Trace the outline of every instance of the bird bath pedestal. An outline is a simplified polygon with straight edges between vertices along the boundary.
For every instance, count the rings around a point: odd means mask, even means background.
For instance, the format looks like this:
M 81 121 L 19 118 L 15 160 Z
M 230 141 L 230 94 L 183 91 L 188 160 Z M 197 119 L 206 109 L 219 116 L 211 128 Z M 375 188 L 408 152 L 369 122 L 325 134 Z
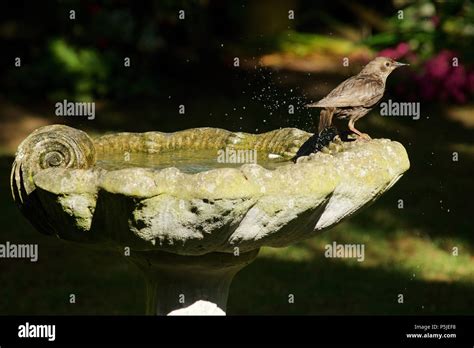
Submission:
M 12 194 L 22 212 L 38 231 L 67 240 L 118 251 L 139 267 L 145 276 L 147 292 L 147 314 L 225 314 L 229 286 L 235 274 L 254 260 L 261 246 L 281 247 L 317 235 L 374 200 L 393 185 L 410 166 L 406 152 L 401 144 L 384 139 L 331 144 L 322 152 L 301 158 L 295 163 L 287 161 L 311 135 L 298 129 L 286 128 L 262 134 L 233 133 L 222 129 L 200 128 L 171 133 L 152 132 L 111 134 L 92 139 L 82 131 L 61 125 L 54 125 L 38 129 L 25 139 L 18 148 L 11 176 Z M 255 151 L 263 162 L 243 164 L 218 163 L 218 153 L 228 150 Z M 273 162 L 267 159 L 270 153 L 280 155 L 280 159 Z

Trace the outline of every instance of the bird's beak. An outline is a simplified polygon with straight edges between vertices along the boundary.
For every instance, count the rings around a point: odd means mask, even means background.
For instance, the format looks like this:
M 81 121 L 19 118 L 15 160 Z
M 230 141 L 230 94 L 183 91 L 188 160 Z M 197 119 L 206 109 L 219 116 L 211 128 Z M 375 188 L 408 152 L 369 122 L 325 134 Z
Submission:
M 405 66 L 409 66 L 409 64 L 405 63 L 398 62 L 394 62 L 394 64 L 396 67 Z

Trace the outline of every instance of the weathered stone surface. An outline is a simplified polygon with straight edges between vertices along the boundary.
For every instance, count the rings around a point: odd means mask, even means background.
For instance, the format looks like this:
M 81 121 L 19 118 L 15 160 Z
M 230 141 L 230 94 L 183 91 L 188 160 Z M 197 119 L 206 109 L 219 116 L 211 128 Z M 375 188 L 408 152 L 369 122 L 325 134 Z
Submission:
M 178 309 L 183 309 L 201 300 L 215 304 L 220 310 L 225 312 L 230 284 L 236 273 L 249 264 L 257 257 L 259 249 L 246 253 L 231 254 L 227 253 L 212 253 L 196 256 L 186 256 L 153 250 L 143 251 L 132 251 L 129 259 L 145 274 L 147 293 L 154 296 L 148 296 L 146 308 L 147 314 L 154 314 L 165 315 Z M 194 311 L 187 314 L 199 314 Z
M 37 129 L 20 144 L 12 167 L 11 178 L 11 185 L 13 198 L 22 212 L 39 231 L 46 234 L 58 234 L 57 227 L 50 222 L 43 205 L 39 202 L 35 184 L 33 179 L 34 175 L 48 168 L 54 167 L 59 168 L 89 168 L 94 165 L 96 160 L 93 142 L 86 133 L 73 128 L 60 125 L 53 125 Z
M 97 159 L 124 152 L 140 152 L 154 154 L 166 149 L 219 149 L 230 146 L 243 149 L 256 149 L 291 159 L 310 134 L 296 129 L 288 128 L 257 135 L 230 132 L 222 129 L 202 128 L 167 134 L 158 132 L 112 134 L 92 140 L 83 132 L 64 126 L 50 126 L 37 130 L 20 145 L 12 172 L 12 190 L 14 198 L 30 221 L 43 233 L 54 234 L 64 239 L 97 244 L 116 249 L 131 248 L 136 257 L 135 261 L 148 277 L 188 289 L 194 302 L 209 299 L 224 311 L 228 287 L 234 274 L 252 260 L 261 246 L 281 247 L 315 235 L 344 219 L 374 200 L 393 185 L 409 167 L 407 154 L 402 144 L 384 139 L 343 143 L 336 141 L 320 152 L 270 170 L 256 164 L 246 164 L 236 168 L 222 168 L 191 174 L 185 173 L 174 167 L 159 169 L 134 167 L 109 171 L 95 165 Z M 160 314 L 172 312 L 176 290 L 164 287 L 159 296 L 168 299 L 157 307 Z M 205 262 L 198 272 L 186 266 Z M 174 269 L 177 260 L 183 260 L 183 267 Z M 156 284 L 152 282 L 151 292 L 156 292 Z
M 153 249 L 186 255 L 197 255 L 213 252 L 232 252 L 236 246 L 243 252 L 266 246 L 283 246 L 312 236 L 322 230 L 330 227 L 375 199 L 397 181 L 410 165 L 405 150 L 399 143 L 381 139 L 368 142 L 360 141 L 336 144 L 326 153 L 320 152 L 270 171 L 257 164 L 246 164 L 238 168 L 222 168 L 194 174 L 184 173 L 174 167 L 158 170 L 146 168 L 131 168 L 108 171 L 92 166 L 88 169 L 50 168 L 35 172 L 32 179 L 43 207 L 47 212 L 50 222 L 61 237 L 76 240 L 106 239 L 119 245 L 132 245 L 140 250 Z M 211 129 L 213 135 L 220 130 Z M 205 137 L 205 132 L 199 135 Z

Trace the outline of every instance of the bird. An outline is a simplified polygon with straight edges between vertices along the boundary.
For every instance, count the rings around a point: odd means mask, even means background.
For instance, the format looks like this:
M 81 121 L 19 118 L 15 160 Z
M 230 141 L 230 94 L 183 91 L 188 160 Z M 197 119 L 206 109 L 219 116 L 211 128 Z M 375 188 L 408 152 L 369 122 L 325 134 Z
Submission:
M 369 135 L 361 132 L 355 128 L 355 122 L 359 119 L 367 114 L 380 100 L 383 96 L 385 90 L 386 80 L 390 73 L 399 67 L 409 65 L 409 64 L 398 62 L 390 58 L 384 57 L 377 57 L 368 63 L 358 74 L 347 79 L 340 84 L 335 88 L 325 97 L 317 102 L 306 105 L 308 107 L 314 107 L 323 108 L 320 113 L 318 129 L 319 135 L 325 129 L 331 126 L 333 115 L 340 119 L 349 119 L 348 126 L 350 130 L 363 140 L 371 140 Z

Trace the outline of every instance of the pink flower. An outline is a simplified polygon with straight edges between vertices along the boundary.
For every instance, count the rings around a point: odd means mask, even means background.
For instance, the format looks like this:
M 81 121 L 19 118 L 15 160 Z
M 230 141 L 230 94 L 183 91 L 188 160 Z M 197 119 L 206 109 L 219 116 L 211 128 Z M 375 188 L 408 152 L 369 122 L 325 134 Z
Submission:
M 408 43 L 404 42 L 401 43 L 400 42 L 396 48 L 396 51 L 399 57 L 403 57 L 404 56 L 410 52 L 410 47 Z
M 407 90 L 396 86 L 395 93 L 406 96 L 410 94 L 417 95 L 426 100 L 453 101 L 458 103 L 462 103 L 466 102 L 470 94 L 474 93 L 474 71 L 469 71 L 462 65 L 453 66 L 454 58 L 458 55 L 454 52 L 449 50 L 443 50 L 425 62 L 421 73 L 416 74 L 413 70 L 405 72 L 410 80 L 413 81 L 411 90 Z M 410 46 L 405 42 L 401 42 L 396 47 L 388 48 L 379 52 L 378 56 L 385 56 L 390 58 L 409 62 L 416 66 L 418 63 L 418 58 L 416 54 L 410 50 Z
M 378 56 L 382 56 L 391 58 L 396 60 L 401 58 L 405 56 L 409 53 L 410 53 L 410 47 L 408 43 L 404 42 L 398 44 L 395 48 L 388 48 L 383 50 L 378 53 Z
M 394 49 L 388 48 L 383 50 L 378 53 L 378 56 L 389 57 L 387 58 L 397 59 L 395 58 L 396 54 L 396 51 Z
M 441 51 L 436 57 L 432 58 L 425 63 L 425 71 L 427 75 L 431 76 L 436 79 L 441 79 L 448 74 L 452 66 L 451 65 L 452 58 L 454 57 L 454 53 L 449 51 L 445 50 Z

